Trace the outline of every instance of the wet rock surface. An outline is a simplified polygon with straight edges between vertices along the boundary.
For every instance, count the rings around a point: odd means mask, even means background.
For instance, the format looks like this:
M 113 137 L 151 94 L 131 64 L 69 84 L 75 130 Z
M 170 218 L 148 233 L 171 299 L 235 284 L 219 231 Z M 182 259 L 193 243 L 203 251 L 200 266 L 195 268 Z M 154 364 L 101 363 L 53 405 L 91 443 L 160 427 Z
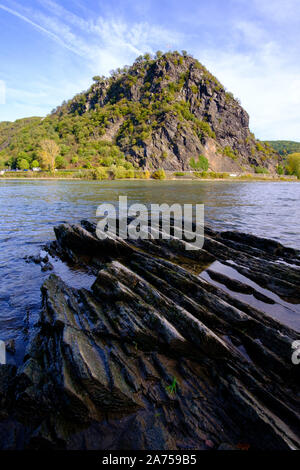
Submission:
M 23 364 L 17 368 L 7 365 L 0 367 L 0 440 L 2 449 L 230 449 L 245 446 L 250 449 L 285 449 L 300 448 L 299 425 L 299 369 L 291 362 L 292 344 L 299 336 L 295 330 L 271 317 L 267 311 L 278 306 L 287 309 L 297 317 L 300 298 L 300 253 L 275 242 L 235 232 L 216 232 L 206 229 L 204 248 L 198 251 L 185 251 L 185 240 L 124 240 L 110 237 L 100 241 L 96 236 L 94 224 L 84 221 L 79 225 L 62 224 L 55 229 L 56 241 L 47 247 L 50 256 L 87 267 L 96 278 L 91 289 L 73 289 L 53 272 L 42 287 L 43 308 L 27 349 Z M 234 269 L 239 278 L 234 279 L 225 269 Z M 247 300 L 251 297 L 262 308 L 257 308 Z

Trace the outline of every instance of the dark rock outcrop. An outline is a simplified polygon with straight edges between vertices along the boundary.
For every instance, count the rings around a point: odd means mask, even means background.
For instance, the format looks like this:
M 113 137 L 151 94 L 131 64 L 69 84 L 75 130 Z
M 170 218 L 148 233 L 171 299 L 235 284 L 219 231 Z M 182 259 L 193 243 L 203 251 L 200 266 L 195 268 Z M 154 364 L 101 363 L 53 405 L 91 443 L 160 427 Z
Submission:
M 57 241 L 48 246 L 49 254 L 70 262 L 88 266 L 95 277 L 91 290 L 72 288 L 52 273 L 42 287 L 43 309 L 22 364 L 18 369 L 8 366 L 0 367 L 0 396 L 1 412 L 0 431 L 2 448 L 73 449 L 203 449 L 214 448 L 287 449 L 300 448 L 299 427 L 299 374 L 291 359 L 291 346 L 298 334 L 266 313 L 268 308 L 285 308 L 296 313 L 300 297 L 300 253 L 277 243 L 242 234 L 207 230 L 204 247 L 199 251 L 189 252 L 184 250 L 184 240 L 121 240 L 117 238 L 98 239 L 95 234 L 95 225 L 85 221 L 80 225 L 61 225 L 55 229 Z M 234 279 L 225 269 L 234 269 L 239 279 Z

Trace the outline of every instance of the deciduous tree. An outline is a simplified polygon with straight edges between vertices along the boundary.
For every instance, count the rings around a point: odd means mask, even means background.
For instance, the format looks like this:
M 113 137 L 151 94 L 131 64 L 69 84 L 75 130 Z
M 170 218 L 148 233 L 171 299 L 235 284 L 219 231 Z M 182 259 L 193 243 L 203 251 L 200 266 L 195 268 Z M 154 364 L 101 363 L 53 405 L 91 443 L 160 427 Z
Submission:
M 40 142 L 41 151 L 40 149 L 40 155 L 42 162 L 42 166 L 47 169 L 51 171 L 55 171 L 55 160 L 61 150 L 54 140 L 46 139 Z

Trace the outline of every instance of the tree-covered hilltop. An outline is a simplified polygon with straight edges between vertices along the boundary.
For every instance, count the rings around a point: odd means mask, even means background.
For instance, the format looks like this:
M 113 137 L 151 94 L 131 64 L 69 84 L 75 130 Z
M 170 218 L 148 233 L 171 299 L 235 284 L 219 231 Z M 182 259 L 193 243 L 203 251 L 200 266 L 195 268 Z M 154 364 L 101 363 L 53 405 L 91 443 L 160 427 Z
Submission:
M 296 153 L 300 153 L 300 142 L 281 140 L 277 141 L 265 141 L 265 144 L 266 143 L 272 147 L 272 148 L 283 156 L 290 154 Z
M 137 168 L 174 170 L 209 169 L 216 171 L 240 171 L 275 172 L 281 157 L 267 144 L 257 141 L 249 129 L 249 116 L 240 104 L 204 66 L 184 52 L 158 53 L 153 57 L 148 54 L 138 57 L 132 66 L 112 71 L 110 78 L 96 76 L 91 87 L 57 108 L 45 118 L 31 118 L 18 120 L 14 123 L 0 123 L 0 165 L 13 167 L 32 166 L 38 162 L 45 165 L 42 154 L 45 141 L 51 140 L 58 146 L 58 152 L 55 158 L 55 166 L 59 168 L 123 168 L 127 171 Z

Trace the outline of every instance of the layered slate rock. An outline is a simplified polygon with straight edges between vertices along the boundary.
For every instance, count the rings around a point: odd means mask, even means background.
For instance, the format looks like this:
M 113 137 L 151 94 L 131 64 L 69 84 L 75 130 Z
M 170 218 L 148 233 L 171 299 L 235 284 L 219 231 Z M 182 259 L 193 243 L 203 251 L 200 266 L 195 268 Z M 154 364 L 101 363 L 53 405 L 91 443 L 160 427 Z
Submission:
M 300 253 L 275 242 L 235 232 L 217 232 L 207 229 L 203 250 L 185 251 L 185 240 L 122 240 L 117 238 L 97 239 L 94 224 L 84 221 L 79 225 L 63 224 L 55 229 L 57 241 L 48 246 L 49 257 L 57 256 L 71 265 L 85 267 L 95 279 L 91 289 L 73 289 L 53 272 L 42 287 L 43 308 L 22 364 L 19 368 L 4 365 L 0 370 L 0 394 L 1 412 L 0 431 L 2 448 L 127 449 L 181 449 L 238 448 L 243 445 L 252 449 L 291 449 L 300 447 L 299 430 L 299 370 L 291 361 L 292 344 L 299 336 L 294 330 L 270 316 L 272 309 L 297 313 L 300 296 Z M 234 269 L 239 279 L 228 275 Z

